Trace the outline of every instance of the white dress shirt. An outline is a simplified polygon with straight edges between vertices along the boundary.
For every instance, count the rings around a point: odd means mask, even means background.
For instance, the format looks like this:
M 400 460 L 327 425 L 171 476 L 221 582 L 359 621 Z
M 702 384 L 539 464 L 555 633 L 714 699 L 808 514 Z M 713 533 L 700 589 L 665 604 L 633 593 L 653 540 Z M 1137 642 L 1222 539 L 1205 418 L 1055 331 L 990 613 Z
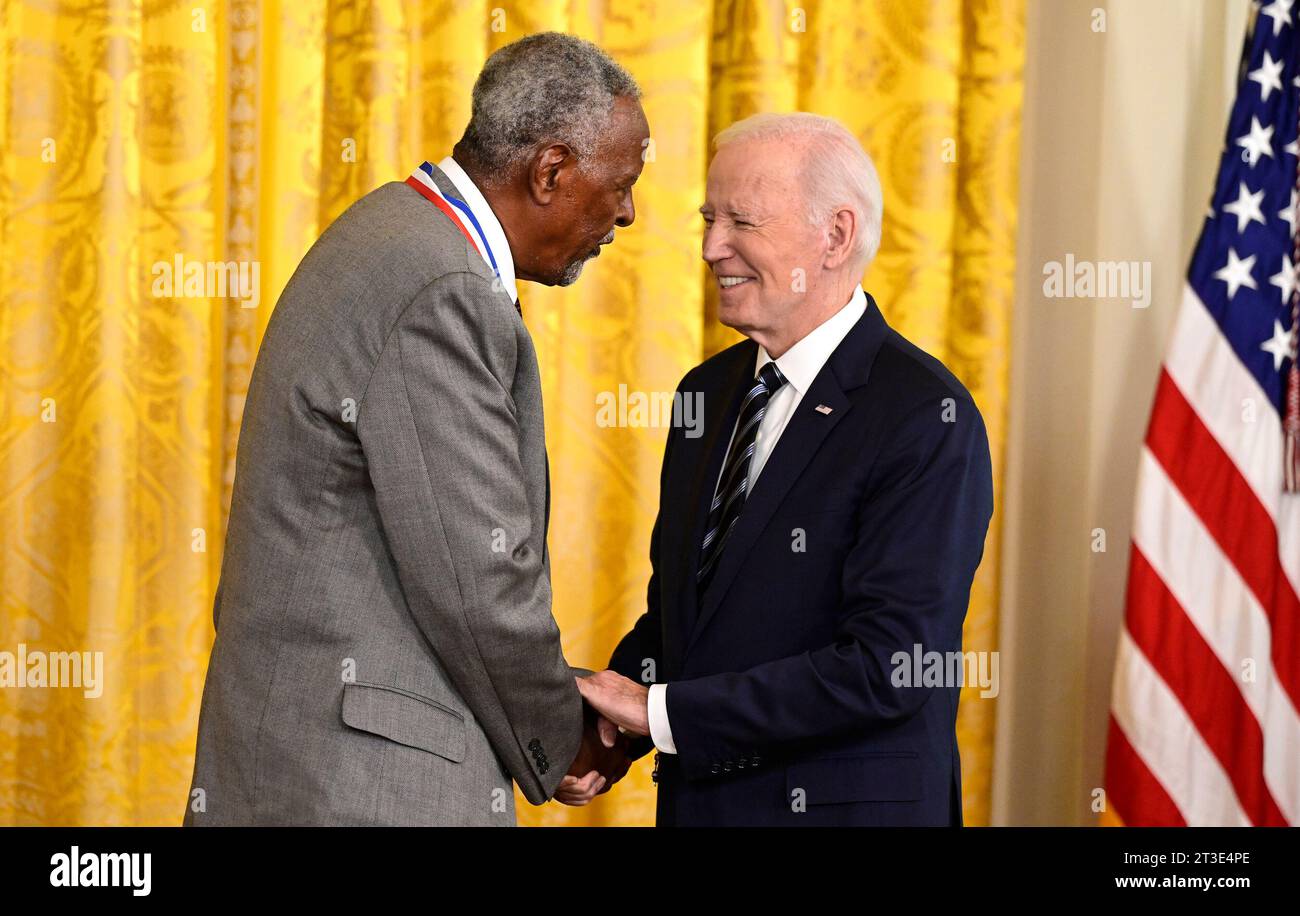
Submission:
M 496 260 L 498 273 L 503 287 L 513 302 L 518 302 L 514 264 L 508 241 L 501 225 L 484 196 L 458 163 L 449 155 L 437 164 L 459 192 L 461 200 L 468 206 L 480 225 Z M 473 227 L 466 225 L 467 230 L 474 232 Z
M 846 305 L 796 343 L 774 362 L 787 381 L 771 397 L 755 438 L 755 449 L 749 469 L 746 493 L 752 493 L 757 479 L 789 421 L 816 377 L 844 338 L 866 311 L 866 295 L 859 284 Z M 648 716 L 651 737 L 658 751 L 671 754 L 677 753 L 666 711 L 666 684 L 654 684 L 649 687 Z M 764 348 L 759 346 L 754 373 L 755 378 L 764 365 L 773 360 Z

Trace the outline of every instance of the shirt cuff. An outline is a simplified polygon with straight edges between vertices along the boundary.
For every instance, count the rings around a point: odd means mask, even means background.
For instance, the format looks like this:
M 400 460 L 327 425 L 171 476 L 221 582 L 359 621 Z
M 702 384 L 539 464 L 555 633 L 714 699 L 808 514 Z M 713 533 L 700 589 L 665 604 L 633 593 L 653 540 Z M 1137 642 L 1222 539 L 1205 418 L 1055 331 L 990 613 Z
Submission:
M 669 754 L 676 754 L 677 750 L 674 743 L 666 709 L 666 684 L 653 684 L 648 687 L 648 717 L 651 738 L 656 748 L 661 752 Z

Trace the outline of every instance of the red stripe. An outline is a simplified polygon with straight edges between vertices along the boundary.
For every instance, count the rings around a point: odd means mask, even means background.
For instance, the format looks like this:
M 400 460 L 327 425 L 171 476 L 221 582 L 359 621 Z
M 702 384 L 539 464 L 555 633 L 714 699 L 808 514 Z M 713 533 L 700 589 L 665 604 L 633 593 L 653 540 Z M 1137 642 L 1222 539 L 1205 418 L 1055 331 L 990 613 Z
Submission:
M 1200 419 L 1166 370 L 1162 370 L 1147 440 L 1148 447 L 1262 606 L 1271 625 L 1271 657 L 1278 680 L 1296 708 L 1300 709 L 1300 602 L 1281 568 L 1277 533 L 1273 520 L 1232 461 Z
M 1185 820 L 1163 786 L 1153 775 L 1133 749 L 1112 715 L 1109 722 L 1105 772 L 1105 782 L 1107 803 L 1127 826 L 1186 826 Z
M 478 253 L 478 246 L 451 206 L 414 176 L 408 176 L 406 180 L 407 184 L 414 188 L 432 203 L 452 221 L 465 237 L 474 251 Z
M 1178 699 L 1198 731 L 1226 771 L 1243 810 L 1255 826 L 1286 826 L 1287 822 L 1266 785 L 1263 772 L 1264 738 L 1261 728 L 1233 678 L 1136 545 L 1132 548 L 1127 600 L 1127 629 L 1133 640 Z

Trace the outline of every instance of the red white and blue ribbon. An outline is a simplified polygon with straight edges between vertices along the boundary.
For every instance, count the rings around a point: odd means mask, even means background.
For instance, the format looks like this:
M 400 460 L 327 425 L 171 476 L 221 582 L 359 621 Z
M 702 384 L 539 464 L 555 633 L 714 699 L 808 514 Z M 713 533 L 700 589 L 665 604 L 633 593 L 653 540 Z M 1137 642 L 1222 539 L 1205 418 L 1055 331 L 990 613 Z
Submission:
M 453 196 L 445 194 L 435 183 L 432 176 L 433 165 L 426 161 L 407 178 L 406 183 L 414 188 L 446 215 L 457 227 L 499 278 L 500 272 L 494 255 L 481 225 L 468 205 L 463 201 Z M 473 235 L 465 224 L 466 220 L 474 229 Z

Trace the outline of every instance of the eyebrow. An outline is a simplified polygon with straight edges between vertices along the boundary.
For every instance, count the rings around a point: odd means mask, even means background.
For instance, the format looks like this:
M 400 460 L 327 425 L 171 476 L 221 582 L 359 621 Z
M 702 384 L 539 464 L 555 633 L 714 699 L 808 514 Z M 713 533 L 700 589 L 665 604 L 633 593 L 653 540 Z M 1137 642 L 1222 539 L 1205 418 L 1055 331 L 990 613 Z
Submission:
M 742 221 L 749 222 L 753 222 L 757 218 L 756 214 L 739 210 L 733 207 L 725 207 L 724 210 L 728 217 Z M 700 205 L 699 212 L 706 216 L 713 210 L 708 204 Z

